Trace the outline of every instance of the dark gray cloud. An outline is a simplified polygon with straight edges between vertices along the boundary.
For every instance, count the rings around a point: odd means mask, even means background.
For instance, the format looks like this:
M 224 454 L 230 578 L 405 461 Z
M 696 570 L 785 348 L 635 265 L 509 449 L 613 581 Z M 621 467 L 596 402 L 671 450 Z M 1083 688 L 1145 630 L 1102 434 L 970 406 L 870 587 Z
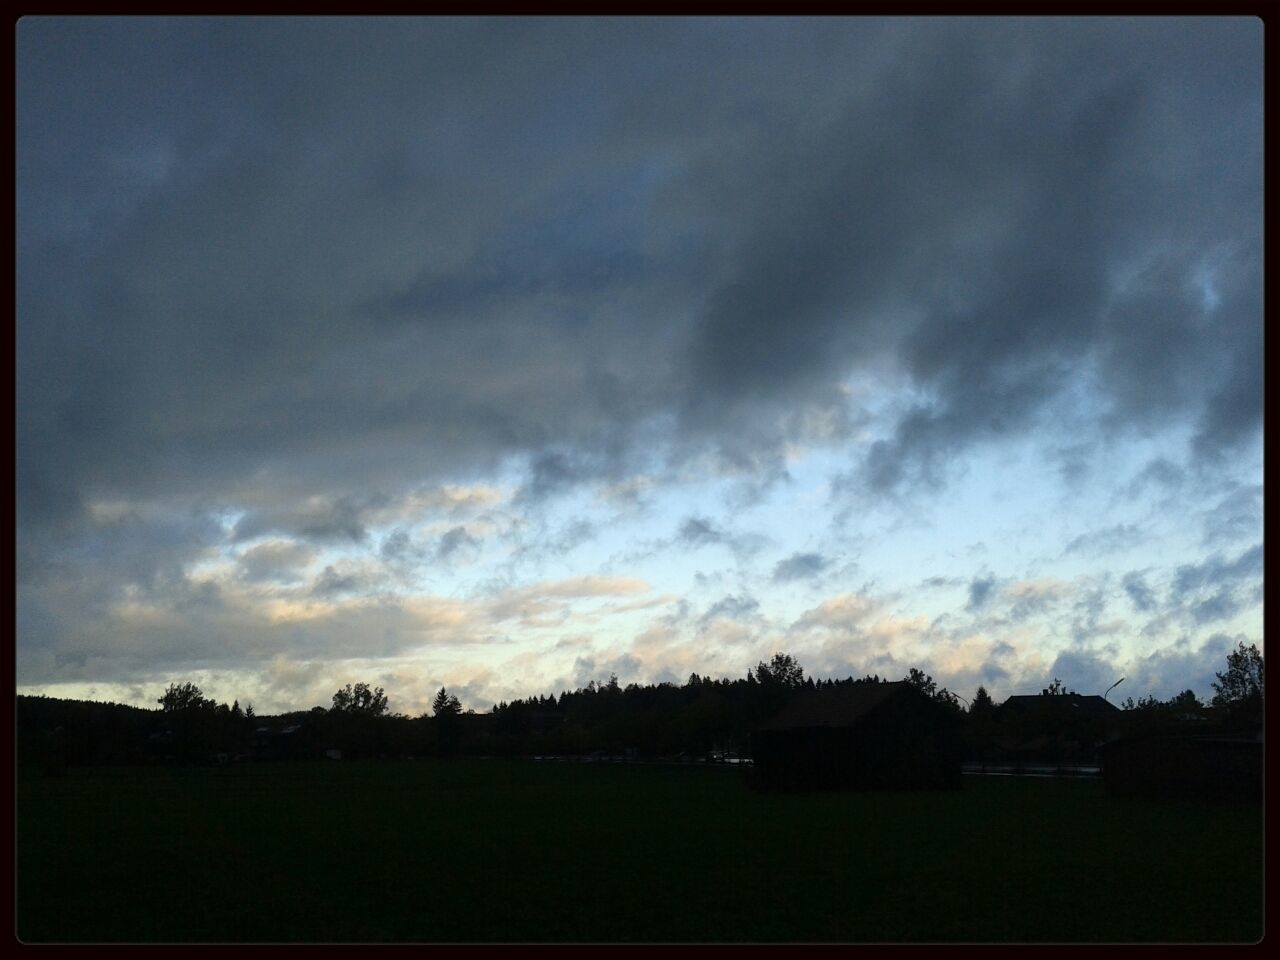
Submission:
M 738 562 L 746 560 L 764 548 L 766 541 L 761 535 L 749 532 L 735 532 L 705 516 L 694 515 L 684 518 L 672 539 L 656 544 L 656 549 L 674 546 L 686 549 L 698 549 L 711 546 L 722 546 L 729 550 Z
M 1202 562 L 1178 566 L 1169 589 L 1168 605 L 1171 611 L 1186 614 L 1195 624 L 1205 624 L 1229 619 L 1247 605 L 1262 602 L 1263 546 L 1259 542 L 1232 559 L 1216 553 Z
M 516 496 L 519 502 L 539 501 L 571 489 L 594 475 L 584 462 L 565 452 L 552 450 L 539 453 L 531 459 L 528 470 L 528 478 Z
M 1129 597 L 1135 610 L 1143 613 L 1152 611 L 1156 608 L 1158 601 L 1155 593 L 1146 582 L 1143 573 L 1139 571 L 1133 571 L 1126 574 L 1122 581 L 1123 588 Z
M 1196 624 L 1205 624 L 1230 619 L 1245 605 L 1244 600 L 1231 589 L 1224 587 L 1214 592 L 1211 596 L 1193 603 L 1190 608 L 1190 615 Z
M 332 565 L 328 565 L 322 572 L 313 584 L 311 592 L 314 596 L 325 597 L 333 597 L 357 592 L 367 585 L 367 579 L 354 572 L 342 573 Z
M 1072 539 L 1063 550 L 1064 555 L 1078 552 L 1093 556 L 1102 556 L 1128 549 L 1142 542 L 1146 538 L 1142 530 L 1134 524 L 1118 524 L 1113 526 L 1088 532 Z
M 561 557 L 600 535 L 600 529 L 594 522 L 580 518 L 574 518 L 560 525 L 548 524 L 544 518 L 535 516 L 529 526 L 517 525 L 506 533 L 506 539 L 513 543 L 512 563 L 531 561 L 536 564 L 550 558 Z
M 748 619 L 758 615 L 760 605 L 756 599 L 748 595 L 727 595 L 710 606 L 699 620 L 700 624 L 704 625 L 717 618 L 725 618 L 733 620 Z
M 696 516 L 690 516 L 683 521 L 675 537 L 677 543 L 684 546 L 696 547 L 729 543 L 730 538 L 729 533 L 708 518 Z
M 364 540 L 366 532 L 362 515 L 365 508 L 347 496 L 313 502 L 300 509 L 252 510 L 239 519 L 232 532 L 232 539 L 239 543 L 269 534 L 282 534 L 322 542 L 346 541 L 357 542 Z
M 401 527 L 394 529 L 383 538 L 378 548 L 378 556 L 390 570 L 403 577 L 418 577 L 435 567 L 449 567 L 474 560 L 482 546 L 483 540 L 472 535 L 464 525 L 458 525 L 450 528 L 440 535 L 432 538 L 415 538 L 408 529 Z
M 573 519 L 553 532 L 546 542 L 548 550 L 556 554 L 564 554 L 585 543 L 589 542 L 598 535 L 599 530 L 596 524 L 584 519 Z
M 1126 489 L 1127 495 L 1133 500 L 1148 493 L 1152 486 L 1165 490 L 1177 490 L 1185 481 L 1186 473 L 1182 468 L 1165 457 L 1157 457 L 1151 461 L 1133 477 Z
M 991 597 L 997 582 L 994 577 L 987 576 L 985 577 L 976 577 L 969 583 L 967 609 L 975 611 L 983 608 Z
M 387 561 L 396 562 L 421 557 L 421 551 L 413 546 L 409 530 L 398 528 L 393 530 L 384 537 L 379 549 L 380 556 Z
M 32 561 L 24 560 L 23 541 L 19 540 L 16 620 L 20 662 L 33 652 L 44 657 L 49 651 L 87 653 L 100 664 L 120 652 L 93 638 L 117 610 L 122 600 L 167 610 L 218 603 L 217 590 L 191 579 L 189 569 L 225 538 L 223 527 L 214 516 L 202 511 L 144 511 L 119 505 L 92 513 L 85 521 L 71 549 L 31 551 Z
M 993 660 L 989 659 L 981 664 L 978 671 L 979 675 L 984 683 L 989 684 L 999 683 L 1006 680 L 1010 677 L 1009 671 L 1004 667 Z
M 1058 604 L 1062 597 L 1062 591 L 1059 584 L 1042 584 L 1031 582 L 1015 586 L 1011 593 L 1012 602 L 1009 608 L 1009 618 L 1015 623 L 1021 622 L 1033 617 L 1041 617 Z
M 244 551 L 238 562 L 245 579 L 252 581 L 266 581 L 289 582 L 296 580 L 300 572 L 316 555 L 316 548 L 308 544 L 288 541 L 268 541 Z
M 772 575 L 772 581 L 780 583 L 789 582 L 802 579 L 811 579 L 820 575 L 831 566 L 833 561 L 829 558 L 817 553 L 807 552 L 795 554 L 778 562 L 775 566 Z
M 219 491 L 254 469 L 288 487 L 333 494 L 362 482 L 399 483 L 405 469 L 456 470 L 514 452 L 531 454 L 528 497 L 546 496 L 592 471 L 574 453 L 626 445 L 655 413 L 679 411 L 681 424 L 744 468 L 769 471 L 798 411 L 829 407 L 832 385 L 865 357 L 890 350 L 931 400 L 906 410 L 890 437 L 872 448 L 865 475 L 877 488 L 936 473 L 950 453 L 979 438 L 1025 429 L 1079 370 L 1095 366 L 1111 414 L 1123 422 L 1193 416 L 1203 453 L 1248 435 L 1260 416 L 1260 23 L 1245 18 L 1201 21 L 785 21 L 767 24 L 606 21 L 23 21 L 19 29 L 20 415 L 23 509 L 39 512 L 111 489 Z
M 956 64 L 957 46 L 940 51 L 943 66 L 929 77 L 960 81 L 929 104 L 950 119 L 930 124 L 959 156 L 943 174 L 967 172 L 964 161 L 982 155 L 977 140 L 1005 145 L 991 167 L 969 180 L 963 195 L 973 199 L 975 183 L 990 188 L 990 208 L 969 218 L 987 225 L 979 242 L 951 255 L 943 275 L 972 255 L 970 279 L 959 282 L 949 304 L 939 297 L 903 343 L 902 355 L 918 382 L 930 386 L 931 399 L 905 414 L 891 437 L 874 446 L 863 473 L 872 487 L 885 488 L 910 478 L 936 482 L 949 454 L 976 440 L 1008 434 L 1061 416 L 1054 405 L 1070 396 L 1076 372 L 1095 370 L 1107 413 L 1102 424 L 1117 429 L 1201 416 L 1198 444 L 1210 447 L 1256 434 L 1262 392 L 1236 386 L 1237 352 L 1261 333 L 1258 206 L 1260 142 L 1250 137 L 1230 174 L 1204 197 L 1169 190 L 1171 175 L 1210 181 L 1225 172 L 1191 123 L 1173 122 L 1176 98 L 1210 111 L 1215 97 L 1250 91 L 1237 105 L 1256 110 L 1257 60 L 1226 66 L 1224 59 L 1256 48 L 1261 35 L 1241 21 L 1208 42 L 1213 68 L 1194 79 L 1164 73 L 1188 47 L 1173 29 L 1150 22 L 1146 40 L 1168 46 L 1125 60 L 1126 67 L 1094 70 L 1119 35 L 1084 27 L 1057 51 L 1040 50 L 1039 68 L 999 87 L 1004 100 L 969 101 L 962 91 L 975 73 L 998 77 L 998 62 L 975 58 Z M 934 189 L 935 204 L 902 205 L 917 217 L 940 213 L 958 195 Z M 1207 304 L 1197 281 L 1207 269 L 1221 286 L 1214 305 Z M 1027 52 L 1050 23 L 1043 22 L 1011 44 Z M 1158 247 L 1145 240 L 1158 223 L 1172 231 Z M 1088 63 L 1090 81 L 1082 84 L 1065 76 Z M 1012 41 L 997 30 L 981 38 L 994 45 Z M 1217 252 L 1208 258 L 1192 238 L 1198 234 Z M 912 181 L 909 170 L 888 192 L 889 198 Z M 1222 424 L 1208 412 L 1220 404 L 1225 412 Z M 1121 263 L 1138 272 L 1120 281 Z M 1227 214 L 1207 232 L 1205 219 Z
M 450 529 L 440 537 L 437 547 L 437 556 L 443 560 L 447 560 L 459 552 L 478 547 L 480 543 L 478 539 L 471 535 L 464 526 L 458 526 Z
M 1136 660 L 1126 678 L 1124 686 L 1118 689 L 1137 700 L 1149 694 L 1165 700 L 1189 688 L 1205 699 L 1212 696 L 1212 686 L 1218 672 L 1225 670 L 1227 656 L 1239 642 L 1252 642 L 1243 635 L 1228 636 L 1222 633 L 1214 633 L 1198 647 L 1193 647 L 1185 636 L 1178 639 L 1172 646 L 1154 651 Z
M 1216 554 L 1197 564 L 1178 566 L 1172 588 L 1173 594 L 1179 597 L 1203 588 L 1235 583 L 1245 578 L 1260 577 L 1263 571 L 1263 546 L 1259 542 L 1232 559 Z
M 1193 442 L 1193 453 L 1211 462 L 1219 461 L 1237 451 L 1247 442 L 1255 438 L 1262 422 L 1263 373 L 1264 353 L 1262 324 L 1250 321 L 1262 316 L 1262 292 L 1260 287 L 1248 281 L 1232 289 L 1225 307 L 1214 311 L 1215 317 L 1220 311 L 1225 321 L 1233 327 L 1228 333 L 1229 345 L 1221 348 L 1230 352 L 1225 369 L 1217 378 L 1197 419 L 1197 429 Z M 1239 271 L 1251 275 L 1260 268 L 1252 261 Z
M 1220 544 L 1252 539 L 1260 535 L 1263 528 L 1263 489 L 1260 485 L 1240 485 L 1234 489 L 1204 515 L 1203 545 L 1211 547 Z
M 1105 577 L 1096 582 L 1088 585 L 1081 589 L 1072 606 L 1071 636 L 1077 645 L 1083 646 L 1095 641 L 1099 636 L 1103 616 L 1106 612 L 1110 593 L 1109 577 Z
M 1078 488 L 1092 472 L 1097 443 L 1075 443 L 1056 449 L 1051 455 L 1058 465 L 1058 471 L 1064 483 L 1070 488 Z

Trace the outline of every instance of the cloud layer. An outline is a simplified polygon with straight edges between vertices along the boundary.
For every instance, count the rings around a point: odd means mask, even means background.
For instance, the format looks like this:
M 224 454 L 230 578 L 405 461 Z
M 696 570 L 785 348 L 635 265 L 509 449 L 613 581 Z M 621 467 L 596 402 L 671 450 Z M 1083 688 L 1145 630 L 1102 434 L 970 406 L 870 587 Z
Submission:
M 299 590 L 316 603 L 360 602 L 360 650 L 401 650 L 416 595 L 468 600 L 490 578 L 518 591 L 545 581 L 606 583 L 606 560 L 589 552 L 732 555 L 719 596 L 752 598 L 742 577 L 794 591 L 828 585 L 859 529 L 811 530 L 795 541 L 761 513 L 821 451 L 832 517 L 935 505 L 985 451 L 1034 441 L 1068 486 L 1096 482 L 1135 502 L 1163 489 L 1183 507 L 1213 494 L 1200 552 L 1181 555 L 1167 615 L 1209 626 L 1253 609 L 1238 577 L 1261 574 L 1247 548 L 1261 535 L 1260 475 L 1250 472 L 1262 415 L 1262 25 L 1256 19 L 450 20 L 25 18 L 17 25 L 17 501 L 20 678 L 50 684 L 91 662 L 158 666 L 169 648 L 85 628 L 124 603 L 241 611 L 204 639 L 196 620 L 173 620 L 172 663 L 198 663 L 209 649 L 245 666 L 291 651 L 288 632 L 242 616 L 237 590 Z M 1126 562 L 1157 535 L 1136 512 L 1057 544 L 1069 561 Z M 1007 566 L 950 572 L 970 585 L 956 609 L 974 617 L 1035 571 Z M 1134 614 L 1165 603 L 1137 564 L 1116 572 Z M 1145 473 L 1087 479 L 1155 436 Z M 1026 588 L 1014 620 L 1049 616 L 1058 594 Z M 616 541 L 646 509 L 660 513 L 662 527 Z M 335 618 L 307 655 L 334 658 Z M 721 505 L 689 492 L 728 482 Z

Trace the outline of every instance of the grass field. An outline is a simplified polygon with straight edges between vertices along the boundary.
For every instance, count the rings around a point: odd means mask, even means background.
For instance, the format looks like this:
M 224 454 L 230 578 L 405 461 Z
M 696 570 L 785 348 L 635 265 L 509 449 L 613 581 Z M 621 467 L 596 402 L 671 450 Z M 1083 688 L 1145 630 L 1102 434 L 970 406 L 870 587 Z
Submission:
M 1262 934 L 1262 806 L 1115 799 L 1098 782 L 966 778 L 963 790 L 939 793 L 762 795 L 748 791 L 736 771 L 702 768 L 420 761 L 71 771 L 61 779 L 27 779 L 18 783 L 18 935 L 24 942 L 778 942 L 1119 942 L 1256 941 Z

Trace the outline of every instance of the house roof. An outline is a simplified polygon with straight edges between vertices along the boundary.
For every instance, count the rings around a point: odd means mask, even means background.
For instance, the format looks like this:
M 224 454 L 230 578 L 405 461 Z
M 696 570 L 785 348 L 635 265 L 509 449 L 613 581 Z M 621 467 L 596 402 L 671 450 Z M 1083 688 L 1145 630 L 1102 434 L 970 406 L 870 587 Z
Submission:
M 852 725 L 885 702 L 912 686 L 900 681 L 884 683 L 862 682 L 825 687 L 799 696 L 789 704 L 776 716 L 759 727 L 759 731 L 772 731 L 818 727 L 844 727 Z
M 1057 695 L 1021 695 L 1009 697 L 1001 706 L 1000 710 L 1029 711 L 1052 711 L 1067 710 L 1087 716 L 1101 716 L 1108 717 L 1118 713 L 1120 708 L 1098 695 L 1081 695 L 1072 693 Z

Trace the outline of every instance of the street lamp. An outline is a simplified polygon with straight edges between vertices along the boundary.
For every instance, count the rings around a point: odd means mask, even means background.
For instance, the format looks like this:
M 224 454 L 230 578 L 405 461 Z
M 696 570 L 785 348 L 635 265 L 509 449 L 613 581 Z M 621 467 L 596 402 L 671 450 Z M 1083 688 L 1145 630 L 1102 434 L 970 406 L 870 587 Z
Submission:
M 1126 679 L 1122 677 L 1109 687 L 1104 694 L 1104 701 L 1106 701 L 1108 693 Z

